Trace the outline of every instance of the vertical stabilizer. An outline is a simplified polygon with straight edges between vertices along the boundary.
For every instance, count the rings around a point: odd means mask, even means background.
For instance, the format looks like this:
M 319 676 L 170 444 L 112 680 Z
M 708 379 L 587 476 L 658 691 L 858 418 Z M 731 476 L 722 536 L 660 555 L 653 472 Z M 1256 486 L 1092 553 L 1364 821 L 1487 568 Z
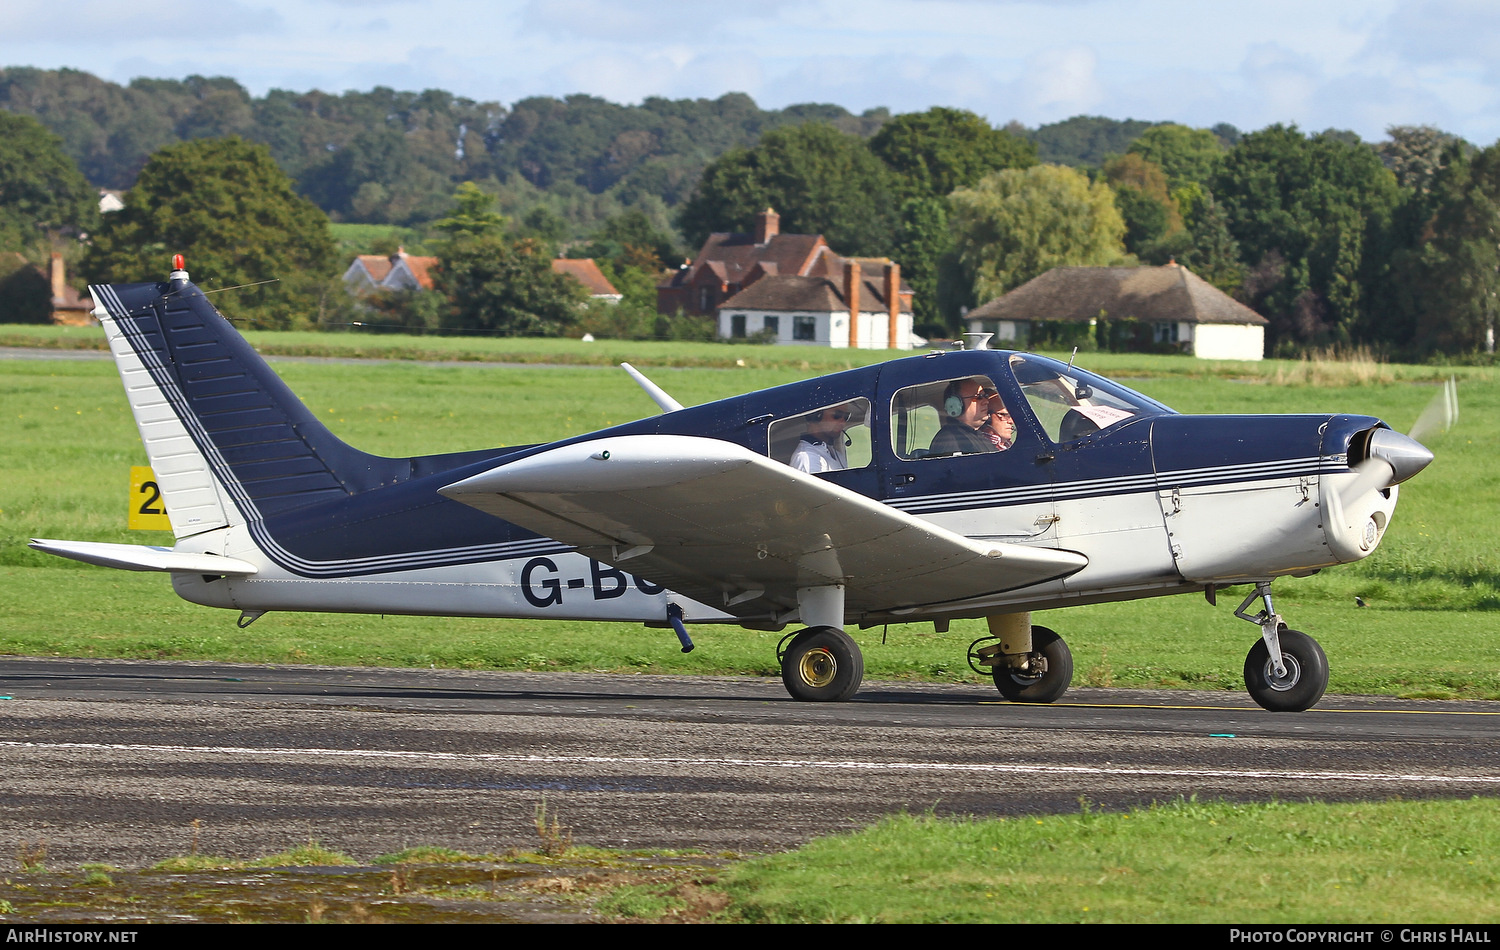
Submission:
M 94 314 L 103 327 L 123 385 L 175 536 L 179 539 L 244 521 L 229 497 L 219 487 L 205 457 L 158 379 L 163 373 L 161 348 L 145 348 L 139 352 L 116 318 L 130 319 L 116 291 L 134 288 L 95 285 L 89 289 L 97 305 Z M 157 368 L 155 375 L 146 367 L 149 362 Z
M 316 503 L 333 500 L 411 476 L 412 461 L 369 456 L 338 440 L 301 402 L 180 269 L 166 283 L 96 285 L 91 288 L 149 458 L 155 472 L 175 534 L 180 538 L 228 525 L 252 523 Z

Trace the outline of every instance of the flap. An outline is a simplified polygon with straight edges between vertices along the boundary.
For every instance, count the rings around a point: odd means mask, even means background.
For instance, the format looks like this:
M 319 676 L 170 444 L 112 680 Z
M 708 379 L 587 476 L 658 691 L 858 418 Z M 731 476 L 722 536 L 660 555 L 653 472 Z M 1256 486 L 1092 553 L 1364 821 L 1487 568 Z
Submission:
M 770 617 L 796 605 L 798 588 L 843 585 L 848 613 L 887 613 L 952 602 L 1024 587 L 1072 574 L 1088 563 L 1082 554 L 1008 543 L 971 540 L 832 483 L 797 471 L 730 442 L 690 436 L 640 435 L 589 440 L 543 451 L 441 488 L 441 494 L 578 548 L 586 555 L 646 577 L 684 595 L 743 618 Z

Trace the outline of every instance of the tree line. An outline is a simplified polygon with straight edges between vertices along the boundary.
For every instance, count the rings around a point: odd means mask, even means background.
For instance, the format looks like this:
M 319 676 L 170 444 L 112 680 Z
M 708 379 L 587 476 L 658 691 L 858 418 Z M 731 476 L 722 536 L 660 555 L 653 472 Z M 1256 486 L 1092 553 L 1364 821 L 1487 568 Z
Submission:
M 742 95 L 619 106 L 588 96 L 524 100 L 508 108 L 436 92 L 271 93 L 257 100 L 228 79 L 138 80 L 123 88 L 77 71 L 0 69 L 0 248 L 39 257 L 43 245 L 63 243 L 90 279 L 146 279 L 174 249 L 190 249 L 222 288 L 281 278 L 275 289 L 239 292 L 255 324 L 337 323 L 354 313 L 339 284 L 329 220 L 415 225 L 444 257 L 445 300 L 380 300 L 392 323 L 551 334 L 586 327 L 616 335 L 683 336 L 707 331 L 654 314 L 654 283 L 713 231 L 750 230 L 754 214 L 768 206 L 780 212 L 784 232 L 822 233 L 840 253 L 893 258 L 914 286 L 920 331 L 940 337 L 957 329 L 963 312 L 1059 264 L 1181 263 L 1269 317 L 1271 356 L 1332 344 L 1365 344 L 1405 357 L 1471 354 L 1489 349 L 1500 282 L 1500 155 L 1430 127 L 1394 127 L 1380 144 L 1334 130 L 1309 134 L 1286 124 L 1255 131 L 1079 117 L 1037 129 L 994 126 L 972 113 L 940 107 L 903 115 L 808 105 L 766 112 Z M 625 293 L 625 306 L 605 313 L 563 293 L 535 265 L 559 253 L 596 258 Z M 125 211 L 99 217 L 91 184 L 130 184 Z M 484 275 L 458 258 L 479 249 L 504 265 Z M 474 215 L 495 215 L 481 234 L 452 224 Z

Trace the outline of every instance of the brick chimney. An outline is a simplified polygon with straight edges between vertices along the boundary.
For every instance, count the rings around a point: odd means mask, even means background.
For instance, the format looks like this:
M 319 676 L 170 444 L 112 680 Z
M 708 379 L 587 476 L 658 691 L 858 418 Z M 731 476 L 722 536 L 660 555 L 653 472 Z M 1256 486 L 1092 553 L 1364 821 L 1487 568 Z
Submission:
M 779 234 L 779 216 L 772 208 L 768 208 L 756 216 L 754 238 L 757 245 L 766 244 L 773 237 Z
M 887 260 L 884 269 L 884 292 L 888 308 L 888 348 L 894 349 L 898 348 L 898 336 L 900 308 L 900 269 L 897 263 Z
M 848 347 L 858 348 L 858 336 L 860 305 L 860 290 L 862 283 L 861 265 L 856 259 L 845 259 L 844 295 L 848 304 L 850 321 L 848 339 Z
M 51 252 L 49 274 L 51 290 L 51 296 L 54 302 L 62 302 L 65 298 L 67 289 L 63 257 L 60 252 Z

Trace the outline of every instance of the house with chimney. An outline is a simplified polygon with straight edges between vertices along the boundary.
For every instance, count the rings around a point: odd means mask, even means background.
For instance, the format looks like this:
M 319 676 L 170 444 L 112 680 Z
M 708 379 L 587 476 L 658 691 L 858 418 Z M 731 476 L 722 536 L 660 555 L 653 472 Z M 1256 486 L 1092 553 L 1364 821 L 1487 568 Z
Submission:
M 912 289 L 901 281 L 899 265 L 884 259 L 845 258 L 832 250 L 821 235 L 784 234 L 779 231 L 779 214 L 769 208 L 757 215 L 753 233 L 716 233 L 709 236 L 695 259 L 685 263 L 671 279 L 658 285 L 658 312 L 716 317 L 720 338 L 761 337 L 778 343 L 865 348 L 910 348 L 919 342 L 912 332 Z
M 670 315 L 678 311 L 694 316 L 712 316 L 723 302 L 766 276 L 820 276 L 826 268 L 823 258 L 832 252 L 821 235 L 783 234 L 779 232 L 779 214 L 768 208 L 756 216 L 754 233 L 714 233 L 709 236 L 695 258 L 687 262 L 668 280 L 657 286 L 658 313 Z
M 432 290 L 434 286 L 430 271 L 438 262 L 438 258 L 429 256 L 415 256 L 407 254 L 402 246 L 392 255 L 358 255 L 343 274 L 344 282 L 354 294 L 361 296 L 379 291 Z
M 722 303 L 718 309 L 718 336 L 726 339 L 759 337 L 773 343 L 868 349 L 911 349 L 926 342 L 913 333 L 912 291 L 901 282 L 899 265 L 886 259 L 841 258 L 830 254 L 827 263 L 839 265 L 834 275 L 800 276 L 767 275 Z
M 63 256 L 60 252 L 52 252 L 47 269 L 32 264 L 19 254 L 0 255 L 0 322 L 33 323 L 49 322 L 65 326 L 85 326 L 98 324 L 93 314 L 94 305 L 90 296 L 77 290 L 68 283 Z

